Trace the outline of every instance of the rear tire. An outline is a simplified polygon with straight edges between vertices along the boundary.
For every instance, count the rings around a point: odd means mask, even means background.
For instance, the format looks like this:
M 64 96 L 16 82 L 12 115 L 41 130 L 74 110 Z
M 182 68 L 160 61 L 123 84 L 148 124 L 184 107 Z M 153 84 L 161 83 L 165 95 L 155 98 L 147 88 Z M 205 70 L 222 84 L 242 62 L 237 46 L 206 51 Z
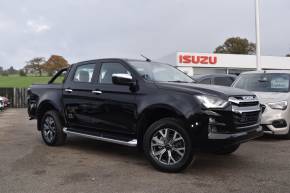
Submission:
M 164 118 L 154 123 L 149 127 L 145 133 L 143 141 L 143 147 L 146 157 L 155 168 L 161 171 L 166 172 L 179 172 L 183 170 L 189 166 L 193 159 L 194 153 L 191 138 L 182 121 L 172 118 Z
M 225 147 L 222 148 L 215 151 L 214 153 L 218 155 L 228 155 L 234 153 L 239 148 L 240 144 L 236 144 L 238 145 L 233 145 Z
M 43 116 L 41 120 L 41 133 L 43 140 L 47 145 L 52 146 L 59 146 L 64 144 L 66 140 L 66 135 L 63 131 L 63 126 L 59 116 L 57 112 L 53 110 L 46 112 Z

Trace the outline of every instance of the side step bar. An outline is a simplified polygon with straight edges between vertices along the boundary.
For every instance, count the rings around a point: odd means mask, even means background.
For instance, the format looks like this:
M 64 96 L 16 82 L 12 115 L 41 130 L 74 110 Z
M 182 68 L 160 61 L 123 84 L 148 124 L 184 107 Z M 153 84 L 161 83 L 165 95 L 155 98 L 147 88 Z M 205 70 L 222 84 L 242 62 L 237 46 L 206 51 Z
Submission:
M 63 128 L 63 132 L 69 134 L 71 134 L 79 136 L 88 138 L 97 140 L 107 142 L 118 144 L 131 147 L 136 147 L 137 145 L 137 139 L 133 139 L 129 141 L 125 141 L 114 139 L 104 137 L 81 133 L 80 132 L 72 131 L 68 130 L 68 128 Z

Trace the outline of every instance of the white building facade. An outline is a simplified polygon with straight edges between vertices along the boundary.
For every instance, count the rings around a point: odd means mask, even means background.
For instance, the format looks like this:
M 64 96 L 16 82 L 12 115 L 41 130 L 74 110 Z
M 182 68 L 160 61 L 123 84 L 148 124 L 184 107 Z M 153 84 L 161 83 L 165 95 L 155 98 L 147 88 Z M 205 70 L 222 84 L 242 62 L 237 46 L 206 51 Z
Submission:
M 256 70 L 256 55 L 248 55 L 226 54 L 199 53 L 183 52 L 178 52 L 175 54 L 169 55 L 159 60 L 176 66 L 183 71 L 189 75 L 204 74 L 213 74 L 217 73 L 232 74 L 238 74 L 245 71 L 251 71 Z M 264 70 L 272 70 L 276 69 L 283 70 L 290 70 L 290 57 L 261 56 L 261 68 Z

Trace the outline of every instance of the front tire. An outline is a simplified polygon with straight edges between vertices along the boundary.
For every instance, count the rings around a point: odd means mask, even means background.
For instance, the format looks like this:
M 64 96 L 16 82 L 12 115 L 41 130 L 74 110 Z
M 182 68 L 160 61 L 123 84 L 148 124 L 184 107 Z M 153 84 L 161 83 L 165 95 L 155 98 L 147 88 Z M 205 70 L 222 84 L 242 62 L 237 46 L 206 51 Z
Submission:
M 63 131 L 63 126 L 61 121 L 57 112 L 53 110 L 46 112 L 43 116 L 41 120 L 41 133 L 43 140 L 47 145 L 52 146 L 59 146 L 64 144 L 66 140 L 66 135 Z
M 180 120 L 172 118 L 164 118 L 154 123 L 149 127 L 145 133 L 143 141 L 143 146 L 144 152 L 147 158 L 154 167 L 159 170 L 165 172 L 178 172 L 183 170 L 189 166 L 193 159 L 194 154 L 193 150 L 192 143 L 190 136 L 184 125 Z

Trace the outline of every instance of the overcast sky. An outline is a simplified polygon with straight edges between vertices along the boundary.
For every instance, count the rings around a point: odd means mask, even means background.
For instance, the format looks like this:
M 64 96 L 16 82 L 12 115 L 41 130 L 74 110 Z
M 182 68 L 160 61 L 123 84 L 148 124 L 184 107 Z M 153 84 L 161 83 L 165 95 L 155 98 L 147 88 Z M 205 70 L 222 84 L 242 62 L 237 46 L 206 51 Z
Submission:
M 12 65 L 17 68 L 23 67 L 28 60 L 34 57 L 42 56 L 47 58 L 52 54 L 58 54 L 63 56 L 71 63 L 83 60 L 107 57 L 139 58 L 140 52 L 151 58 L 159 58 L 177 51 L 204 52 L 213 52 L 214 48 L 223 43 L 226 38 L 233 36 L 239 36 L 247 38 L 255 43 L 255 23 L 254 0 L 119 0 L 12 0 L 2 1 L 0 3 L 0 65 L 6 68 Z M 262 55 L 270 55 L 283 56 L 290 51 L 290 0 L 261 0 L 261 39 Z

